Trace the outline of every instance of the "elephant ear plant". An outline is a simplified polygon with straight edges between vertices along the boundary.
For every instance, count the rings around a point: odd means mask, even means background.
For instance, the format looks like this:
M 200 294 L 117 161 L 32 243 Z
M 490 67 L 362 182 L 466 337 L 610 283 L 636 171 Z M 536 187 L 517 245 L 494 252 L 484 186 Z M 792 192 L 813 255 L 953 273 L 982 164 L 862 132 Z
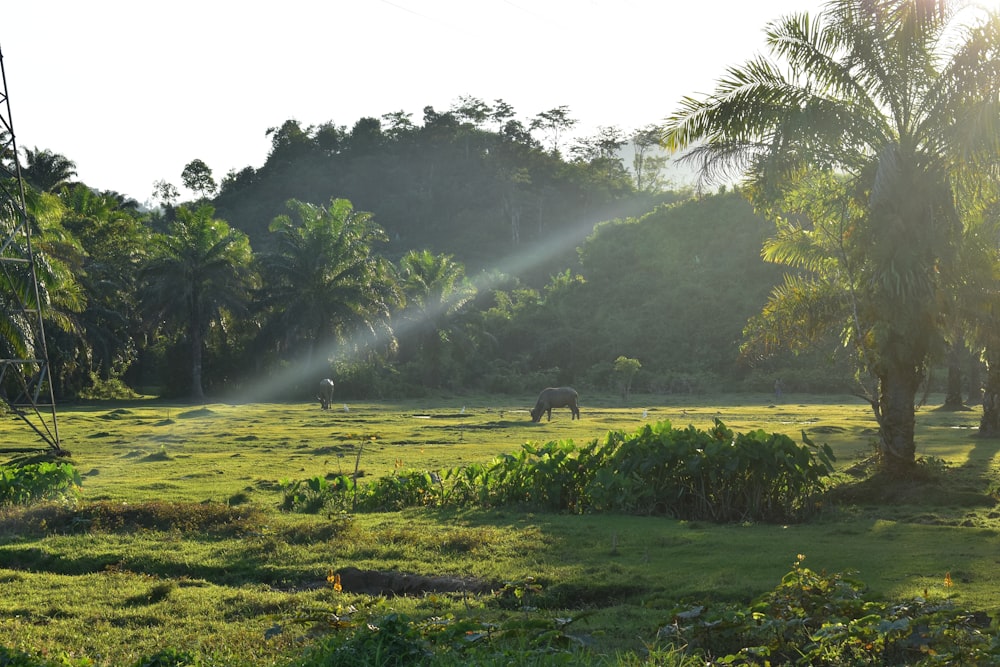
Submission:
M 676 429 L 667 421 L 645 426 L 628 438 L 621 433 L 609 433 L 605 446 L 613 451 L 594 476 L 588 495 L 595 508 L 634 514 L 661 514 L 687 520 L 784 522 L 804 519 L 816 509 L 818 496 L 825 488 L 824 479 L 833 469 L 834 456 L 828 445 L 817 446 L 803 433 L 804 445 L 798 445 L 787 435 L 759 430 L 736 435 L 717 419 L 714 426 L 706 432 L 694 428 Z
M 43 462 L 18 466 L 0 466 L 0 506 L 9 505 L 24 505 L 44 500 L 76 499 L 81 482 L 81 478 L 73 465 L 68 463 Z
M 490 507 L 513 506 L 540 511 L 607 512 L 670 516 L 686 520 L 787 522 L 805 519 L 818 508 L 818 495 L 825 490 L 825 478 L 832 470 L 833 453 L 828 445 L 816 446 L 803 431 L 804 445 L 799 445 L 786 435 L 758 430 L 737 435 L 718 420 L 710 430 L 676 429 L 667 421 L 645 426 L 630 434 L 616 430 L 582 448 L 567 440 L 538 445 L 524 444 L 519 454 L 505 454 L 486 464 L 477 464 L 444 472 L 404 471 L 363 484 L 342 474 L 329 481 L 320 477 L 298 482 L 284 481 L 285 509 L 310 512 L 332 509 L 363 511 L 390 511 L 416 506 Z

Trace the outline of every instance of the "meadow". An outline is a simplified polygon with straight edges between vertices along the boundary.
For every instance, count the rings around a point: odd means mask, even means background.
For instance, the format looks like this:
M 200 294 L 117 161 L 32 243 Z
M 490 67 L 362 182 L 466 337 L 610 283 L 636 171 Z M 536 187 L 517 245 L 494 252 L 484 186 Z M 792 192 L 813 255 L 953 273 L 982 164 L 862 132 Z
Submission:
M 685 606 L 722 601 L 746 602 L 777 585 L 800 556 L 815 571 L 848 572 L 867 586 L 867 595 L 892 600 L 924 595 L 990 613 L 1000 609 L 996 570 L 1000 552 L 1000 512 L 995 507 L 998 442 L 975 439 L 979 411 L 936 411 L 933 397 L 918 413 L 918 452 L 928 476 L 895 485 L 866 483 L 861 469 L 874 451 L 874 423 L 869 406 L 851 396 L 792 395 L 776 403 L 773 395 L 677 396 L 583 397 L 579 421 L 565 409 L 554 410 L 552 422 L 531 423 L 528 412 L 534 397 L 450 396 L 395 402 L 338 402 L 327 412 L 314 403 L 180 405 L 153 400 L 64 406 L 58 411 L 62 441 L 83 480 L 78 504 L 0 508 L 0 646 L 37 653 L 59 652 L 109 665 L 127 665 L 166 647 L 195 652 L 208 664 L 278 665 L 299 654 L 346 614 L 405 613 L 415 618 L 471 614 L 497 620 L 528 612 L 571 622 L 575 638 L 610 661 L 645 651 Z M 840 489 L 810 522 L 788 525 L 746 523 L 722 525 L 649 516 L 543 514 L 511 510 L 411 509 L 390 513 L 281 512 L 284 481 L 357 473 L 362 481 L 411 470 L 441 471 L 520 451 L 522 444 L 568 439 L 583 444 L 614 430 L 632 431 L 651 421 L 708 429 L 717 418 L 736 432 L 760 429 L 829 444 L 837 456 L 834 484 Z M 345 566 L 367 571 L 459 579 L 482 593 L 445 592 L 408 596 L 376 596 L 333 588 L 331 574 Z M 0 464 L 30 460 L 31 454 L 2 452 L 31 443 L 32 433 L 17 419 L 0 421 Z

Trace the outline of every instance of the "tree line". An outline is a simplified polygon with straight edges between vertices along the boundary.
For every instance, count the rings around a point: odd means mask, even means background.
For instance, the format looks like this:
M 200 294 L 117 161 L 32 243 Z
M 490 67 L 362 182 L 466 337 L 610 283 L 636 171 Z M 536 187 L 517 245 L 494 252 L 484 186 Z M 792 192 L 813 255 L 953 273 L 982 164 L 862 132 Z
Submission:
M 777 374 L 809 388 L 853 388 L 868 399 L 880 428 L 880 454 L 888 470 L 905 470 L 914 463 L 914 410 L 932 365 L 967 357 L 986 360 L 982 435 L 1000 434 L 1000 365 L 995 322 L 1000 122 L 996 101 L 1000 83 L 1000 17 L 944 0 L 894 0 L 876 5 L 858 0 L 830 0 L 819 15 L 793 14 L 770 23 L 766 32 L 770 53 L 729 69 L 710 96 L 685 99 L 664 126 L 625 134 L 611 127 L 564 150 L 562 140 L 573 121 L 564 106 L 522 122 L 508 105 L 467 98 L 445 113 L 427 106 L 421 126 L 401 112 L 358 120 L 350 131 L 333 123 L 304 127 L 294 119 L 268 131 L 273 143 L 265 165 L 231 172 L 217 185 L 207 164 L 194 159 L 181 175 L 198 199 L 179 204 L 177 188 L 163 180 L 155 185 L 161 208 L 143 213 L 122 197 L 67 183 L 57 172 L 73 163 L 45 150 L 24 153 L 33 218 L 40 234 L 61 394 L 72 395 L 115 379 L 196 397 L 257 384 L 281 395 L 303 395 L 317 378 L 333 371 L 349 395 L 389 395 L 437 388 L 519 392 L 562 381 L 607 388 L 622 374 L 625 388 L 673 391 L 759 386 Z M 663 188 L 656 142 L 691 159 L 706 182 L 740 177 L 739 193 L 696 197 Z M 618 152 L 630 140 L 636 157 L 629 170 Z M 16 338 L 18 322 L 7 320 L 8 339 Z
M 213 397 L 310 399 L 319 379 L 333 374 L 343 397 L 399 396 L 435 390 L 535 393 L 544 384 L 575 383 L 602 389 L 706 391 L 736 377 L 739 331 L 779 276 L 756 257 L 768 227 L 735 193 L 698 198 L 689 191 L 667 190 L 648 154 L 644 166 L 627 169 L 617 153 L 625 139 L 610 130 L 563 153 L 555 142 L 547 146 L 510 118 L 499 131 L 468 120 L 471 100 L 444 115 L 425 110 L 425 126 L 407 126 L 398 115 L 359 121 L 351 132 L 328 125 L 303 129 L 293 120 L 272 131 L 273 147 L 264 167 L 229 174 L 218 186 L 208 164 L 192 159 L 180 179 L 196 198 L 180 202 L 179 189 L 165 180 L 153 184 L 160 206 L 150 211 L 115 192 L 99 192 L 75 180 L 75 164 L 50 150 L 25 150 L 21 159 L 37 254 L 46 268 L 47 334 L 56 393 L 60 400 L 148 392 L 200 401 Z M 724 276 L 705 278 L 726 267 L 743 272 L 735 298 Z M 377 205 L 378 211 L 360 210 L 345 192 Z M 648 131 L 633 144 L 637 154 L 652 140 Z M 626 374 L 618 357 L 642 362 Z M 704 255 L 705 267 L 693 271 L 688 260 Z M 428 191 L 434 192 L 435 207 L 423 212 Z M 716 323 L 707 332 L 694 329 L 710 319 Z M 24 325 L 15 338 L 31 338 Z

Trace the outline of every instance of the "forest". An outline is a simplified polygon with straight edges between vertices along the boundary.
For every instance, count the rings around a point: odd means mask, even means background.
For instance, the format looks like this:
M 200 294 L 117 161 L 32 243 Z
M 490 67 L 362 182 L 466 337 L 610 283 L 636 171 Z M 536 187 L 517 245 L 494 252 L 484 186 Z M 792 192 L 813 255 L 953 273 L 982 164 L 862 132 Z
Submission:
M 850 381 L 850 364 L 791 358 L 751 362 L 741 353 L 742 331 L 783 275 L 781 268 L 762 261 L 759 250 L 773 228 L 737 191 L 696 192 L 666 183 L 653 129 L 627 136 L 613 128 L 566 148 L 542 140 L 573 123 L 564 107 L 524 125 L 505 104 L 468 100 L 444 113 L 427 108 L 421 125 L 400 114 L 358 120 L 350 130 L 330 124 L 307 128 L 292 120 L 268 131 L 273 145 L 264 166 L 228 173 L 218 184 L 209 166 L 194 158 L 179 177 L 194 199 L 179 202 L 179 188 L 164 180 L 154 184 L 158 206 L 149 210 L 114 192 L 99 192 L 76 180 L 73 160 L 49 149 L 25 149 L 20 166 L 39 253 L 44 258 L 47 338 L 56 392 L 60 400 L 123 396 L 135 392 L 178 398 L 311 400 L 319 378 L 334 377 L 342 397 L 400 397 L 438 390 L 533 394 L 541 385 L 560 384 L 619 391 L 689 392 L 770 388 L 780 371 L 786 384 L 810 391 L 843 390 Z M 626 145 L 635 159 L 627 165 L 621 156 Z

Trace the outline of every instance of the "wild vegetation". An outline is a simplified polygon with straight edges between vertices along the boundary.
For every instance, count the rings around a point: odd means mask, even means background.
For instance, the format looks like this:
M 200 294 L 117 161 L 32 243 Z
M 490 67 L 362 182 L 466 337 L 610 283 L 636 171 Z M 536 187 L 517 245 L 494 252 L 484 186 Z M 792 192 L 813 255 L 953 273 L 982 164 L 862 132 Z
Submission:
M 24 210 L 4 202 L 0 219 L 9 231 L 28 223 L 37 262 L 0 272 L 0 344 L 5 359 L 30 360 L 43 347 L 32 312 L 45 318 L 48 383 L 59 404 L 66 447 L 0 465 L 0 661 L 15 664 L 768 664 L 1000 664 L 993 578 L 998 520 L 993 438 L 1000 434 L 997 304 L 1000 15 L 944 0 L 830 0 L 819 16 L 789 15 L 767 26 L 769 53 L 727 70 L 710 96 L 685 100 L 663 128 L 605 129 L 564 149 L 559 139 L 575 123 L 564 106 L 521 121 L 505 102 L 463 98 L 445 113 L 427 107 L 419 127 L 403 113 L 307 128 L 292 119 L 274 129 L 267 162 L 215 180 L 208 165 L 194 158 L 180 174 L 190 202 L 167 180 L 155 183 L 155 209 L 75 182 L 73 161 L 44 148 L 20 151 L 5 133 L 0 166 L 25 178 Z M 714 192 L 664 188 L 655 140 L 695 161 L 704 183 L 737 177 Z M 544 386 L 580 389 L 583 419 L 531 422 L 525 404 Z M 13 429 L 21 382 L 34 368 L 0 375 Z M 319 379 L 335 378 L 334 401 L 321 411 L 313 401 Z M 28 253 L 17 233 L 1 250 L 16 261 Z M 625 166 L 619 152 L 630 140 L 637 160 Z M 862 397 L 833 401 L 803 391 Z

